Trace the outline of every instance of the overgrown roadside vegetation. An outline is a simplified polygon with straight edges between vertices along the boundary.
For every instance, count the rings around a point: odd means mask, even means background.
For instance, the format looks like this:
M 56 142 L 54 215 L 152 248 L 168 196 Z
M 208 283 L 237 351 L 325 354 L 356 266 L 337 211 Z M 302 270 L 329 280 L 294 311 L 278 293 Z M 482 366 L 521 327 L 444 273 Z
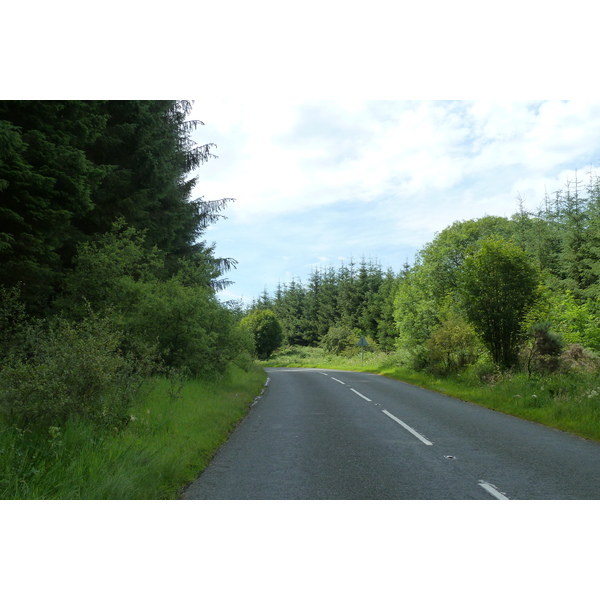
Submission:
M 203 234 L 232 199 L 206 200 L 190 196 L 198 178 L 194 171 L 211 157 L 212 144 L 198 145 L 190 135 L 202 122 L 187 119 L 193 105 L 186 101 L 0 101 L 0 499 L 75 499 L 176 498 L 178 490 L 197 476 L 258 393 L 266 377 L 254 363 L 255 341 L 240 321 L 244 315 L 238 304 L 218 301 L 217 293 L 230 283 L 224 276 L 236 263 L 235 259 L 215 257 L 214 246 L 203 241 Z
M 364 362 L 358 350 L 343 356 L 331 354 L 320 348 L 287 346 L 274 353 L 270 359 L 261 363 L 264 367 L 315 368 L 361 371 L 378 374 L 402 381 L 506 413 L 579 435 L 600 442 L 600 378 L 596 370 L 574 369 L 567 373 L 557 373 L 534 377 L 522 372 L 511 373 L 493 369 L 491 365 L 478 365 L 459 374 L 442 376 L 402 366 L 403 353 L 366 352 Z
M 191 483 L 208 464 L 217 448 L 226 441 L 236 424 L 246 413 L 254 397 L 258 395 L 267 378 L 264 371 L 255 365 L 246 370 L 233 366 L 221 377 L 210 379 L 170 379 L 164 377 L 145 381 L 136 395 L 128 412 L 126 426 L 108 428 L 99 427 L 87 419 L 74 417 L 68 419 L 62 425 L 31 428 L 5 424 L 0 426 L 0 499 L 176 499 L 187 484 Z

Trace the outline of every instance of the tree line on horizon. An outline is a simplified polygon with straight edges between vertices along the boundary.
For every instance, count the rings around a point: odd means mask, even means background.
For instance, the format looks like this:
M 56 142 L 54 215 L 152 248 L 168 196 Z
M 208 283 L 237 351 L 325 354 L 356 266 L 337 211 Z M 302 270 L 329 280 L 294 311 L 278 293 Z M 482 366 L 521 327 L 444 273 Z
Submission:
M 337 269 L 333 266 L 313 270 L 305 284 L 295 278 L 288 284 L 279 284 L 272 296 L 266 290 L 250 304 L 249 310 L 272 310 L 281 322 L 284 342 L 290 345 L 312 346 L 319 344 L 332 328 L 347 332 L 360 331 L 376 342 L 384 350 L 392 350 L 395 345 L 395 333 L 393 313 L 393 304 L 398 278 L 391 268 L 384 271 L 377 260 L 362 258 L 358 264 L 352 259 L 347 263 L 342 262 Z
M 600 179 L 591 171 L 585 183 L 576 178 L 552 195 L 545 195 L 537 211 L 526 211 L 520 198 L 518 209 L 510 218 L 491 216 L 455 222 L 438 234 L 418 252 L 413 264 L 405 264 L 398 274 L 389 268 L 385 273 L 376 260 L 344 263 L 336 270 L 333 266 L 313 270 L 306 283 L 296 279 L 278 286 L 274 294 L 265 292 L 251 303 L 250 311 L 270 310 L 281 323 L 284 344 L 322 347 L 340 354 L 357 353 L 356 342 L 361 334 L 367 336 L 372 349 L 398 353 L 402 361 L 410 367 L 444 374 L 456 372 L 482 360 L 501 370 L 523 368 L 547 372 L 560 367 L 559 355 L 568 349 L 582 360 L 600 349 Z

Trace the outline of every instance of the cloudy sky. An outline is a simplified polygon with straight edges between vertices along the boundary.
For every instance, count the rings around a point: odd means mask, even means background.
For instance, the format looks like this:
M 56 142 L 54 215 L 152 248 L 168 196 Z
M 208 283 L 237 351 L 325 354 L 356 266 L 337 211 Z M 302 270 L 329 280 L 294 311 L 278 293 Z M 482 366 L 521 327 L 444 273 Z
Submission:
M 184 0 L 175 11 L 125 0 L 109 0 L 102 12 L 94 5 L 73 11 L 70 1 L 61 0 L 51 5 L 37 1 L 7 6 L 6 23 L 28 22 L 28 43 L 24 43 L 20 27 L 6 27 L 0 46 L 11 60 L 5 61 L 0 91 L 7 98 L 197 98 L 193 116 L 206 124 L 195 133 L 198 143 L 215 142 L 217 158 L 202 166 L 195 195 L 210 199 L 234 197 L 224 219 L 208 232 L 208 239 L 217 243 L 217 255 L 236 258 L 239 267 L 229 275 L 236 282 L 221 297 L 251 299 L 295 277 L 305 281 L 314 267 L 366 256 L 396 271 L 439 231 L 457 220 L 515 213 L 518 195 L 534 210 L 547 190 L 554 191 L 575 168 L 582 175 L 600 160 L 600 101 L 542 101 L 538 98 L 597 98 L 596 57 L 597 26 L 591 0 L 571 0 L 567 9 L 558 2 L 540 10 L 537 1 L 509 0 L 498 6 L 467 0 L 452 3 L 430 0 L 398 6 L 384 0 L 373 0 L 368 4 L 327 0 L 284 3 L 275 0 L 202 2 Z M 368 98 L 419 98 L 436 100 L 372 100 Z M 478 98 L 476 102 L 438 100 L 443 98 Z
M 249 303 L 266 289 L 273 294 L 277 285 L 295 279 L 306 280 L 314 267 L 332 265 L 363 257 L 377 259 L 384 269 L 391 267 L 396 271 L 440 231 L 455 221 L 491 215 L 510 216 L 518 210 L 518 196 L 530 211 L 541 205 L 545 192 L 552 193 L 573 178 L 585 179 L 591 168 L 600 165 L 600 101 L 428 101 L 374 100 L 302 101 L 243 98 L 239 100 L 202 100 L 195 103 L 192 116 L 206 123 L 194 134 L 198 143 L 214 142 L 217 157 L 201 167 L 195 194 L 208 199 L 235 197 L 225 212 L 227 218 L 209 229 L 207 239 L 216 243 L 217 255 L 235 258 L 240 264 L 229 276 L 236 283 L 220 296 L 224 299 L 241 298 Z

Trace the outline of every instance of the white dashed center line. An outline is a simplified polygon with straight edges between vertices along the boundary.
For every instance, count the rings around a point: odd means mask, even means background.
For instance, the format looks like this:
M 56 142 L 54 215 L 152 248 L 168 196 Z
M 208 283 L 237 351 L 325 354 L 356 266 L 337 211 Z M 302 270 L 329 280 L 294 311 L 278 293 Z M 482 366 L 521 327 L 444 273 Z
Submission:
M 489 493 L 496 498 L 500 500 L 509 500 L 509 498 L 500 492 L 491 484 L 480 479 L 479 485 Z
M 398 423 L 408 431 L 411 433 L 426 445 L 433 445 L 433 443 L 428 440 L 405 423 L 386 410 L 382 410 L 382 412 L 392 419 Z
M 430 441 L 394 415 L 386 410 L 381 410 L 384 414 L 396 422 L 426 445 L 433 445 L 433 442 Z M 501 500 L 510 500 L 507 496 L 502 493 L 492 484 L 481 479 L 478 484 L 482 488 L 495 498 Z M 353 388 L 348 388 L 354 393 L 368 402 L 372 402 L 373 401 Z M 326 376 L 343 385 L 347 385 L 346 383 L 324 372 L 320 372 L 321 374 Z M 268 378 L 265 384 L 265 388 L 268 386 L 270 379 Z M 447 455 L 446 458 L 454 458 L 454 456 Z
M 350 388 L 350 390 L 365 400 L 369 402 L 371 402 L 371 399 L 363 395 L 354 389 L 352 388 Z

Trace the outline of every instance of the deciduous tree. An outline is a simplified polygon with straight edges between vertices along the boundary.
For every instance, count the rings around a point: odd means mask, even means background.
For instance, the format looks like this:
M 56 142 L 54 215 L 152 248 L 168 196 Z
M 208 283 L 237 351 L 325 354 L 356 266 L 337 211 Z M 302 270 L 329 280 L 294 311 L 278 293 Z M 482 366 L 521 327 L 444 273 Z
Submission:
M 283 334 L 281 325 L 277 317 L 273 311 L 269 310 L 257 310 L 243 318 L 239 325 L 248 329 L 252 332 L 254 338 L 256 355 L 260 358 L 268 358 L 281 344 L 283 340 Z
M 516 363 L 519 342 L 523 332 L 523 321 L 528 309 L 535 300 L 540 275 L 528 258 L 525 252 L 513 243 L 499 237 L 491 237 L 482 242 L 477 251 L 465 258 L 459 277 L 460 292 L 462 297 L 465 314 L 490 352 L 494 362 L 502 368 L 509 368 Z

